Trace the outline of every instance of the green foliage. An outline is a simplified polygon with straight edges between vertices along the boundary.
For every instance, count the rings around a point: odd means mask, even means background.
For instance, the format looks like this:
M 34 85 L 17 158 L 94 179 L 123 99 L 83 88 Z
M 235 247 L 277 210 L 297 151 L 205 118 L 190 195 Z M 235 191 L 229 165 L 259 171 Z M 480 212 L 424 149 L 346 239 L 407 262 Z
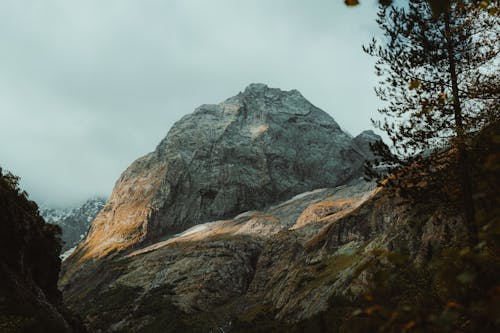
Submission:
M 15 333 L 26 330 L 25 329 L 33 324 L 34 318 L 25 317 L 17 315 L 0 315 L 0 332 L 9 333 Z
M 9 172 L 4 172 L 0 167 L 0 316 L 0 332 L 65 332 L 67 323 L 73 327 L 77 333 L 85 331 L 79 320 L 61 306 L 62 296 L 57 287 L 60 264 L 59 254 L 61 249 L 61 229 L 57 226 L 46 224 L 39 214 L 37 205 L 32 201 L 28 200 L 28 195 L 19 189 L 19 177 L 15 176 Z
M 452 139 L 471 135 L 498 118 L 499 87 L 498 76 L 498 64 L 494 60 L 498 53 L 499 33 L 498 29 L 499 19 L 485 14 L 477 9 L 471 1 L 453 1 L 446 5 L 447 9 L 436 16 L 427 0 L 410 0 L 408 8 L 396 6 L 381 7 L 377 20 L 387 39 L 383 44 L 375 40 L 363 50 L 377 58 L 375 70 L 382 80 L 376 90 L 378 96 L 386 102 L 386 106 L 379 110 L 385 118 L 383 122 L 375 121 L 374 125 L 386 132 L 392 143 L 391 151 L 379 146 L 375 147 L 386 165 L 396 167 L 430 163 L 429 151 L 458 143 Z M 456 75 L 457 87 L 452 83 Z
M 474 6 L 474 9 L 481 9 L 491 15 L 498 15 L 499 11 L 498 6 L 495 6 L 495 1 L 489 0 L 473 0 L 469 2 Z M 431 8 L 434 15 L 439 15 L 446 11 L 452 1 L 448 0 L 426 0 Z M 359 5 L 359 1 L 355 0 L 345 0 L 344 2 L 346 6 L 355 6 Z M 382 6 L 389 6 L 393 4 L 393 0 L 378 0 L 379 4 Z
M 285 323 L 275 319 L 275 314 L 271 306 L 261 305 L 256 305 L 247 309 L 232 321 L 232 331 L 235 332 L 247 333 L 270 332 L 289 332 L 289 329 Z
M 142 292 L 141 288 L 135 288 L 123 285 L 119 285 L 101 293 L 98 299 L 94 300 L 94 302 L 86 304 L 86 307 L 81 311 L 81 315 L 89 322 L 90 322 L 93 329 L 107 329 L 110 322 L 118 322 L 130 314 L 131 306 Z
M 141 331 L 146 333 L 165 332 L 191 332 L 195 331 L 185 323 L 183 319 L 185 315 L 171 302 L 172 290 L 170 285 L 164 285 L 153 289 L 143 298 L 141 300 L 137 309 L 134 313 L 134 316 L 140 317 L 147 316 L 153 316 L 153 321 L 148 323 Z
M 472 182 L 470 153 L 472 140 L 482 130 L 499 119 L 500 85 L 498 78 L 499 64 L 496 58 L 500 51 L 500 17 L 484 12 L 484 8 L 498 8 L 497 4 L 487 2 L 479 7 L 475 1 L 465 0 L 451 0 L 437 3 L 426 0 L 410 0 L 408 6 L 381 6 L 377 21 L 387 40 L 384 44 L 375 40 L 364 48 L 365 52 L 377 58 L 375 69 L 381 80 L 376 90 L 377 95 L 387 104 L 379 111 L 384 117 L 383 121 L 373 121 L 374 125 L 386 133 L 392 144 L 391 149 L 380 142 L 371 146 L 379 160 L 367 165 L 366 174 L 368 178 L 376 178 L 381 185 L 395 189 L 400 195 L 411 196 L 418 201 L 439 197 L 444 197 L 460 206 L 467 224 L 470 245 L 477 243 L 477 231 L 473 198 L 475 186 Z M 383 165 L 389 175 L 379 174 L 376 167 Z
M 435 254 L 432 260 L 423 266 L 408 262 L 395 253 L 386 251 L 374 251 L 375 259 L 363 269 L 374 270 L 373 278 L 374 288 L 362 298 L 357 299 L 335 296 L 331 298 L 329 308 L 325 311 L 307 320 L 302 321 L 292 327 L 288 327 L 283 331 L 296 332 L 473 332 L 497 332 L 500 328 L 500 321 L 498 315 L 500 311 L 500 262 L 497 254 L 491 249 L 487 251 L 476 249 L 472 251 L 458 248 L 453 248 Z
M 500 332 L 500 197 L 499 192 L 500 166 L 497 162 L 500 157 L 499 123 L 493 123 L 474 138 L 471 147 L 475 161 L 473 177 L 480 200 L 477 205 L 477 222 L 480 230 L 479 237 L 480 241 L 474 248 L 457 244 L 445 243 L 432 251 L 430 256 L 423 262 L 412 262 L 403 249 L 397 246 L 397 252 L 378 249 L 372 252 L 375 259 L 359 268 L 363 271 L 372 272 L 373 289 L 361 299 L 340 299 L 336 296 L 332 298 L 328 310 L 299 324 L 300 328 L 317 327 L 321 323 L 328 328 L 317 332 L 482 332 Z M 432 211 L 443 204 L 444 198 L 424 206 L 425 210 Z M 420 228 L 415 222 L 410 228 Z M 306 332 L 315 330 L 300 329 Z M 415 214 L 422 214 L 417 210 Z
M 20 177 L 13 174 L 9 171 L 4 172 L 0 166 L 0 187 L 2 196 L 16 197 L 20 198 L 20 202 L 23 202 L 25 209 L 34 214 L 38 214 L 38 207 L 35 202 L 28 200 L 28 196 L 27 192 L 20 189 L 19 185 Z

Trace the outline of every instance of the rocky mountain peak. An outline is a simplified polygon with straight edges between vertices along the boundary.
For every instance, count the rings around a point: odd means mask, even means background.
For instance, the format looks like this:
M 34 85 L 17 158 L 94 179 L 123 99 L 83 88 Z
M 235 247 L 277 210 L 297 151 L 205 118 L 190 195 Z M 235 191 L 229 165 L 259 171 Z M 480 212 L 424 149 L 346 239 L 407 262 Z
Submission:
M 266 84 L 260 83 L 251 83 L 245 88 L 243 92 L 237 95 L 241 96 L 253 98 L 283 98 L 291 96 L 296 96 L 305 99 L 298 90 L 294 89 L 289 91 L 278 89 L 280 88 L 269 88 Z
M 47 223 L 55 224 L 61 227 L 62 231 L 62 251 L 64 252 L 76 246 L 81 239 L 86 235 L 91 223 L 106 203 L 106 199 L 101 197 L 94 197 L 87 200 L 79 206 L 66 208 L 53 208 L 45 206 L 40 206 L 40 214 Z
M 356 137 L 368 139 L 380 139 L 380 136 L 376 134 L 375 134 L 373 130 L 366 130 L 362 132 Z
M 357 135 L 353 140 L 353 141 L 356 145 L 363 153 L 368 159 L 374 159 L 375 157 L 369 145 L 379 141 L 383 140 L 382 139 L 379 135 L 375 134 L 372 130 L 366 130 Z
M 278 88 L 270 88 L 266 85 L 261 83 L 252 83 L 236 96 L 225 101 L 221 104 L 228 105 L 241 103 L 245 105 L 250 104 L 258 110 L 262 112 L 276 113 L 276 112 L 293 114 L 298 115 L 304 115 L 315 110 L 319 110 L 306 99 L 303 96 L 299 91 L 294 89 L 289 91 L 282 90 Z
M 262 83 L 251 83 L 245 88 L 245 92 L 261 92 L 269 90 L 269 88 L 266 84 Z M 278 90 L 280 89 L 276 89 L 274 90 Z
M 160 142 L 155 151 L 135 161 L 120 177 L 107 204 L 95 220 L 87 237 L 77 251 L 77 256 L 99 256 L 140 243 L 153 241 L 184 230 L 194 225 L 210 221 L 227 218 L 248 210 L 259 209 L 302 192 L 323 187 L 336 186 L 360 176 L 363 163 L 367 156 L 327 113 L 314 106 L 296 90 L 284 91 L 261 84 L 251 84 L 242 92 L 216 105 L 203 105 L 174 124 L 165 138 Z

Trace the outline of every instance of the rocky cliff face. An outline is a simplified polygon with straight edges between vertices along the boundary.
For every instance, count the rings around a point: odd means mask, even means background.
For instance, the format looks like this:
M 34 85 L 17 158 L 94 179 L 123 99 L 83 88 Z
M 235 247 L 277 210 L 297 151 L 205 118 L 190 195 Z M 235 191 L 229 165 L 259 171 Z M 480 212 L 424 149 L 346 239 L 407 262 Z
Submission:
M 41 207 L 40 214 L 47 223 L 58 225 L 62 231 L 62 251 L 63 253 L 75 247 L 86 235 L 91 223 L 105 205 L 106 201 L 105 199 L 96 197 L 88 200 L 79 207 L 64 209 L 60 209 L 45 207 Z
M 400 260 L 405 265 L 422 265 L 430 259 L 429 254 L 451 244 L 461 243 L 458 235 L 463 234 L 464 228 L 460 217 L 447 215 L 445 210 L 404 204 L 368 183 L 359 182 L 352 185 L 320 189 L 303 193 L 291 199 L 259 211 L 249 211 L 229 219 L 197 225 L 174 237 L 136 250 L 124 256 L 109 257 L 85 266 L 70 279 L 62 281 L 66 302 L 84 317 L 92 330 L 107 332 L 167 332 L 192 331 L 259 332 L 263 331 L 282 332 L 350 332 L 348 325 L 340 319 L 351 315 L 356 303 L 377 287 L 376 276 L 383 267 L 395 267 L 392 260 Z M 323 326 L 302 330 L 297 325 L 324 313 L 333 307 L 340 307 L 342 315 L 335 314 L 337 319 L 344 327 Z M 321 326 L 321 320 L 316 319 L 315 324 Z
M 293 291 L 302 276 L 308 274 L 309 265 L 314 266 L 331 258 L 335 251 L 326 254 L 316 251 L 306 254 L 305 245 L 323 230 L 349 215 L 374 196 L 373 184 L 361 182 L 356 185 L 322 189 L 306 192 L 261 211 L 249 211 L 229 219 L 197 225 L 174 237 L 139 249 L 125 256 L 103 259 L 97 262 L 97 266 L 87 266 L 70 281 L 63 281 L 66 301 L 86 317 L 92 330 L 143 332 L 156 332 L 170 327 L 168 322 L 178 320 L 179 327 L 168 331 L 188 329 L 177 316 L 196 316 L 214 312 L 214 308 L 227 307 L 222 318 L 217 318 L 214 328 L 204 320 L 198 323 L 193 319 L 194 326 L 199 324 L 202 331 L 224 326 L 226 320 L 231 321 L 236 312 L 263 302 L 271 306 L 274 301 L 279 309 L 285 307 L 279 319 L 287 318 L 305 298 L 310 296 L 307 291 Z M 314 291 L 318 298 L 312 306 L 300 310 L 304 318 L 323 310 L 335 289 L 330 287 Z M 301 295 L 292 304 L 293 295 L 297 292 Z M 327 279 L 326 273 L 316 279 Z
M 103 256 L 115 250 L 122 250 L 141 243 L 154 241 L 204 222 L 234 216 L 239 213 L 253 209 L 259 209 L 302 192 L 321 187 L 336 186 L 360 176 L 363 162 L 368 157 L 363 145 L 350 138 L 329 115 L 311 104 L 296 90 L 286 91 L 270 88 L 262 84 L 252 84 L 242 92 L 217 105 L 203 105 L 177 122 L 158 146 L 155 151 L 135 161 L 120 177 L 107 204 L 95 220 L 88 235 L 73 257 L 72 261 Z
M 356 146 L 362 151 L 364 155 L 370 159 L 374 159 L 376 157 L 375 156 L 370 147 L 370 144 L 375 142 L 381 140 L 381 137 L 376 134 L 371 130 L 366 130 L 361 133 L 355 137 L 354 137 L 353 141 Z
M 426 202 L 404 200 L 392 191 L 378 188 L 357 178 L 358 159 L 374 134 L 366 131 L 351 141 L 331 119 L 303 100 L 297 92 L 283 92 L 255 84 L 241 94 L 215 106 L 204 106 L 178 123 L 154 152 L 136 161 L 120 178 L 111 199 L 93 224 L 92 231 L 77 253 L 67 260 L 60 282 L 67 304 L 83 316 L 93 332 L 338 332 L 407 331 L 415 328 L 422 331 L 498 332 L 498 317 L 491 309 L 498 309 L 499 245 L 498 192 L 498 126 L 487 139 L 480 139 L 481 144 L 491 140 L 489 154 L 483 148 L 475 166 L 480 202 L 477 213 L 482 242 L 474 248 L 465 247 L 466 232 L 457 203 L 444 200 L 430 190 Z M 257 131 L 249 130 L 262 125 L 261 117 L 254 118 L 248 110 L 264 115 L 265 126 Z M 151 233 L 158 235 L 169 231 L 184 230 L 156 241 Z M 106 256 L 100 254 L 130 246 L 127 251 L 118 251 Z M 290 155 L 299 160 L 303 153 L 311 160 L 298 163 Z M 310 126 L 311 133 L 300 132 L 301 126 Z M 315 153 L 307 156 L 309 144 Z M 320 152 L 326 155 L 318 162 Z M 330 161 L 331 155 L 341 159 Z

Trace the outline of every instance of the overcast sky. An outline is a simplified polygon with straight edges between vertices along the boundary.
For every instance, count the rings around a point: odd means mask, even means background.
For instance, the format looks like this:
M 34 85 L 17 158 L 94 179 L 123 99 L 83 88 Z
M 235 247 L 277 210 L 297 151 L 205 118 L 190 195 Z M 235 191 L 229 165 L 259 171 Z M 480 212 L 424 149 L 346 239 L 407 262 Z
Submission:
M 37 1 L 0 0 L 0 165 L 21 177 L 23 187 L 36 202 L 57 206 L 75 204 L 93 195 L 109 196 L 116 179 L 133 160 L 153 150 L 174 122 L 201 104 L 217 103 L 242 91 L 249 83 L 260 82 L 286 90 L 297 89 L 310 101 L 333 116 L 340 126 L 354 135 L 371 127 L 370 117 L 375 117 L 379 103 L 372 89 L 377 80 L 373 70 L 373 60 L 361 51 L 361 45 L 368 42 L 377 31 L 375 20 L 375 1 L 365 1 L 356 8 L 346 8 L 341 0 L 179 0 L 175 1 L 123 0 L 41 0 Z

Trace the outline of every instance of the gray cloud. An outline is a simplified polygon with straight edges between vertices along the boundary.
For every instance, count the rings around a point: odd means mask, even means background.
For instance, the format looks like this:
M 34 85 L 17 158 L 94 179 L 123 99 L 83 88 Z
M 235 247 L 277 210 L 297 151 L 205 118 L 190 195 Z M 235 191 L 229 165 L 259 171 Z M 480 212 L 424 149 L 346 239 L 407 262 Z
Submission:
M 379 103 L 372 89 L 377 80 L 373 73 L 373 60 L 361 51 L 361 45 L 368 42 L 377 31 L 375 21 L 375 4 L 364 4 L 356 8 L 346 8 L 341 0 L 273 0 L 244 1 L 220 0 L 135 1 L 131 0 L 33 1 L 3 0 L 0 5 L 0 164 L 22 177 L 22 185 L 35 200 L 52 205 L 73 204 L 95 194 L 108 195 L 120 173 L 136 158 L 152 150 L 176 120 L 202 103 L 217 103 L 237 93 L 251 82 L 261 82 L 284 89 L 297 89 L 314 104 L 330 113 L 343 128 L 354 134 L 371 127 L 369 117 L 375 117 Z

